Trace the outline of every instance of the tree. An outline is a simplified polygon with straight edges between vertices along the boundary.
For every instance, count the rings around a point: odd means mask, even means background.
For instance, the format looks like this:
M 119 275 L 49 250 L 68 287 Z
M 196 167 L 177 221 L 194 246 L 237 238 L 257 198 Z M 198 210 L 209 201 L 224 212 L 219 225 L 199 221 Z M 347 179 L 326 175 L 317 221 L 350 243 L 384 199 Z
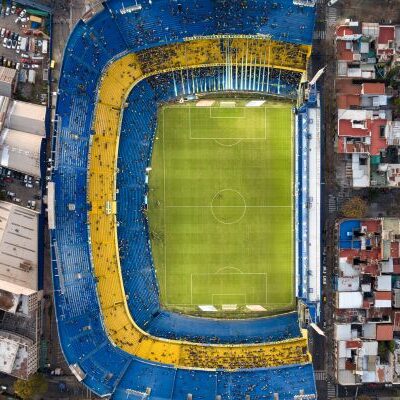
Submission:
M 367 204 L 362 198 L 358 197 L 354 197 L 350 199 L 343 205 L 343 206 L 341 210 L 342 215 L 347 218 L 360 218 L 364 217 L 367 211 Z
M 357 400 L 370 400 L 371 398 L 369 396 L 365 395 L 359 395 L 361 396 L 357 396 Z
M 36 395 L 40 395 L 44 394 L 47 390 L 48 384 L 43 375 L 39 374 L 35 374 L 28 380 L 24 380 L 18 379 L 14 384 L 14 390 L 16 394 L 24 400 L 28 400 L 32 399 Z

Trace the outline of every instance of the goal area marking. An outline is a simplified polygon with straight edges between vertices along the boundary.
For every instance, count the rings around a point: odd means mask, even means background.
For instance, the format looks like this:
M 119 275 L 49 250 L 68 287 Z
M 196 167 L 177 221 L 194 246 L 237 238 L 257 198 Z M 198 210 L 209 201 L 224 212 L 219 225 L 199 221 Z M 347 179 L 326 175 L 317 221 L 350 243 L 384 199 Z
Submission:
M 197 305 L 193 301 L 193 289 L 194 285 L 198 284 L 201 278 L 206 278 L 210 277 L 213 281 L 216 279 L 222 279 L 223 276 L 228 277 L 226 278 L 235 276 L 239 278 L 241 276 L 254 276 L 257 280 L 257 282 L 261 282 L 262 276 L 265 278 L 262 280 L 264 299 L 266 301 L 261 301 L 251 302 L 251 304 L 258 303 L 265 304 L 269 304 L 268 299 L 268 292 L 267 288 L 268 282 L 268 273 L 264 272 L 229 272 L 231 273 L 223 272 L 215 272 L 213 273 L 190 273 L 190 295 L 191 305 Z M 251 290 L 247 290 L 251 284 L 251 282 L 246 282 L 246 286 L 245 292 L 249 293 L 212 293 L 204 294 L 204 296 L 211 296 L 211 304 L 216 305 L 214 301 L 214 297 L 217 296 L 233 297 L 244 296 L 244 302 L 239 304 L 250 304 L 247 300 L 247 295 L 251 293 Z M 232 303 L 232 299 L 222 301 L 217 305 L 223 304 Z M 204 302 L 200 302 L 199 304 L 204 304 Z M 239 303 L 236 299 L 235 303 Z M 263 293 L 260 290 L 259 294 Z
M 209 109 L 209 118 L 219 120 L 219 119 L 232 120 L 244 120 L 249 117 L 245 115 L 237 117 L 221 116 L 212 116 L 212 109 L 219 111 L 221 111 L 221 108 L 213 107 L 202 107 L 198 108 L 189 106 L 187 107 L 189 134 L 189 139 L 194 140 L 259 140 L 267 140 L 267 107 L 258 108 L 259 109 L 257 110 L 264 109 L 263 121 L 264 135 L 261 137 L 245 137 L 241 136 L 227 137 L 216 136 L 202 137 L 197 137 L 193 136 L 192 121 L 192 112 L 200 112 L 198 111 Z M 225 112 L 226 110 L 231 111 L 241 110 L 245 114 L 246 109 L 254 111 L 257 108 L 239 107 L 233 108 L 222 108 Z M 164 107 L 167 108 L 173 108 L 171 107 Z

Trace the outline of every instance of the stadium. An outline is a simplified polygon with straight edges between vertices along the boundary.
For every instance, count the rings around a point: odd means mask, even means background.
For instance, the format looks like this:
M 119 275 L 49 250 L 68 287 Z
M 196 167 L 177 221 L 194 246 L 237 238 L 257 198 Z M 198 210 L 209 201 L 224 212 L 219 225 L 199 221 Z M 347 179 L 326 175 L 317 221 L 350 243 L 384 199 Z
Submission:
M 316 398 L 316 392 L 312 361 L 307 342 L 307 324 L 318 321 L 320 296 L 319 189 L 319 96 L 314 80 L 308 83 L 307 70 L 310 55 L 315 12 L 314 1 L 300 0 L 259 1 L 171 0 L 134 1 L 108 0 L 89 10 L 74 28 L 65 47 L 56 108 L 55 132 L 52 143 L 53 171 L 48 187 L 48 211 L 57 324 L 63 354 L 74 375 L 99 397 L 117 399 L 271 399 Z

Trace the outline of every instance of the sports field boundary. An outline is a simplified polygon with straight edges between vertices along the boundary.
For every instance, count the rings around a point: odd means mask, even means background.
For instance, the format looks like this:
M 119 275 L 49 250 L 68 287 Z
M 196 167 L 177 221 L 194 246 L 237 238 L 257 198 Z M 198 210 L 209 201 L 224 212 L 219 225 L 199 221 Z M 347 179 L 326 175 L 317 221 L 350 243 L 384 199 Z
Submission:
M 160 300 L 164 307 L 171 309 L 184 309 L 191 308 L 191 311 L 183 311 L 193 315 L 198 313 L 197 306 L 201 304 L 206 304 L 211 303 L 215 306 L 219 307 L 221 305 L 221 301 L 214 305 L 215 300 L 222 296 L 234 296 L 234 293 L 229 293 L 229 288 L 227 293 L 222 293 L 218 291 L 210 292 L 204 294 L 212 297 L 206 302 L 200 301 L 199 299 L 193 298 L 193 280 L 197 280 L 193 276 L 201 275 L 200 271 L 191 273 L 189 284 L 190 286 L 190 296 L 181 298 L 182 302 L 179 301 L 179 297 L 177 297 L 176 293 L 171 297 L 169 294 L 169 290 L 172 282 L 179 282 L 179 278 L 177 278 L 179 271 L 175 269 L 170 272 L 169 263 L 174 262 L 175 256 L 170 256 L 176 252 L 176 247 L 170 255 L 169 245 L 170 239 L 174 240 L 175 234 L 173 230 L 171 234 L 169 225 L 170 221 L 168 210 L 176 209 L 177 211 L 172 214 L 172 219 L 174 215 L 179 215 L 179 209 L 211 209 L 209 210 L 231 209 L 233 211 L 222 212 L 217 212 L 218 217 L 222 216 L 223 221 L 228 221 L 231 217 L 237 214 L 233 210 L 243 208 L 244 210 L 249 209 L 291 209 L 291 230 L 293 239 L 294 241 L 294 232 L 293 209 L 294 205 L 293 198 L 293 169 L 294 165 L 293 154 L 294 149 L 293 146 L 293 115 L 291 114 L 291 119 L 290 146 L 288 138 L 288 145 L 283 146 L 279 144 L 279 140 L 276 134 L 272 144 L 277 147 L 278 151 L 283 151 L 281 149 L 286 148 L 291 151 L 291 159 L 287 158 L 287 164 L 292 171 L 290 184 L 292 196 L 291 197 L 291 204 L 263 204 L 264 200 L 260 202 L 262 204 L 248 204 L 248 200 L 247 197 L 248 193 L 244 192 L 245 196 L 240 193 L 244 200 L 245 204 L 241 205 L 234 201 L 232 205 L 228 204 L 233 202 L 230 197 L 223 195 L 225 199 L 220 198 L 216 204 L 209 204 L 198 202 L 201 204 L 183 204 L 186 203 L 178 200 L 178 205 L 174 200 L 176 196 L 171 196 L 171 192 L 172 188 L 169 186 L 170 172 L 171 164 L 171 160 L 166 152 L 171 150 L 170 149 L 171 144 L 176 142 L 170 142 L 166 141 L 166 127 L 167 125 L 169 130 L 174 129 L 178 125 L 171 124 L 172 119 L 166 122 L 166 118 L 175 118 L 177 122 L 179 120 L 172 113 L 171 117 L 166 117 L 166 111 L 177 107 L 188 111 L 181 112 L 181 117 L 190 114 L 192 108 L 195 109 L 194 107 L 185 105 L 167 105 L 160 108 L 162 121 L 159 121 L 159 139 L 162 140 L 162 145 L 160 142 L 162 153 L 162 160 L 158 166 L 162 168 L 162 181 L 158 185 L 162 191 L 161 196 L 157 196 L 161 201 L 161 211 L 163 218 L 163 223 L 159 229 L 163 229 L 163 242 L 162 246 L 164 266 L 158 266 L 159 270 L 164 276 L 162 277 L 161 286 L 164 292 Z M 294 296 L 293 289 L 290 294 L 290 302 L 270 302 L 267 290 L 267 284 L 268 274 L 265 272 L 260 272 L 259 275 L 265 275 L 264 292 L 265 300 L 259 297 L 256 301 L 249 300 L 246 296 L 246 293 L 236 293 L 238 300 L 241 297 L 240 301 L 224 300 L 224 303 L 236 303 L 243 309 L 238 311 L 239 314 L 243 312 L 246 314 L 254 315 L 258 312 L 244 310 L 243 308 L 247 305 L 259 304 L 266 308 L 265 316 L 275 312 L 278 313 L 289 311 L 293 309 L 294 305 Z M 219 144 L 217 140 L 252 141 L 256 140 L 263 141 L 269 139 L 269 138 L 229 137 L 214 137 L 194 138 L 186 136 L 186 140 L 205 140 L 214 141 Z M 281 115 L 275 113 L 276 117 L 269 122 L 270 126 L 269 130 L 279 128 L 280 120 L 282 120 Z M 263 106 L 264 110 L 264 118 L 262 118 L 264 125 L 264 134 L 267 135 L 267 119 L 265 115 L 267 111 L 268 106 Z M 292 265 L 292 272 L 290 278 L 292 289 L 294 284 L 294 265 Z M 277 293 L 276 300 L 286 300 L 285 295 Z M 255 276 L 257 272 L 244 272 L 244 275 L 251 275 Z M 287 132 L 283 137 L 288 134 L 287 127 L 288 125 L 286 121 L 285 125 L 282 125 Z M 222 188 L 221 190 L 237 191 L 228 187 Z M 214 216 L 217 222 L 230 225 L 230 222 L 221 222 Z M 219 110 L 221 108 L 213 107 L 208 107 L 211 113 L 212 108 Z M 177 136 L 172 136 L 174 141 L 178 139 L 179 141 L 179 135 Z M 232 281 L 231 290 L 237 285 Z M 287 215 L 285 210 L 281 213 L 277 211 L 281 215 Z M 255 289 L 256 296 L 259 296 L 260 292 Z M 176 182 L 173 179 L 170 183 L 174 186 Z M 171 204 L 167 204 L 168 199 L 173 200 Z M 242 218 L 237 220 L 232 223 L 234 224 L 238 223 Z M 211 276 L 217 274 L 210 271 L 209 275 Z M 196 121 L 201 124 L 201 118 Z M 186 148 L 189 149 L 190 147 L 187 143 Z M 155 259 L 155 266 L 157 269 L 157 263 Z M 240 273 L 235 274 L 233 272 L 232 275 L 240 275 Z M 279 107 L 271 107 L 271 109 L 275 109 Z M 284 290 L 282 293 L 286 293 L 286 288 Z M 256 202 L 259 203 L 259 202 L 256 196 Z M 246 106 L 241 108 L 245 110 Z M 174 277 L 170 278 L 172 273 Z M 272 215 L 275 211 L 271 211 Z M 292 254 L 292 258 L 294 258 L 294 254 Z M 186 301 L 189 300 L 190 304 Z M 190 122 L 190 116 L 188 118 Z M 286 271 L 286 268 L 282 271 Z

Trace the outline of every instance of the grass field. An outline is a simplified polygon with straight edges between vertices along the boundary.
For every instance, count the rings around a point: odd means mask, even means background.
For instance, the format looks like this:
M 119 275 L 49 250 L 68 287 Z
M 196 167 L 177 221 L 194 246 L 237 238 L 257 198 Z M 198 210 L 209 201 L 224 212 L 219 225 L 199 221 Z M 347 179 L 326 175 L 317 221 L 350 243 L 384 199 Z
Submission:
M 149 207 L 148 211 L 152 249 L 161 295 L 161 301 L 165 308 L 181 309 L 190 312 L 196 310 L 196 305 L 209 305 L 236 304 L 240 307 L 249 304 L 263 305 L 271 313 L 290 309 L 294 306 L 293 201 L 292 185 L 293 171 L 292 104 L 283 102 L 270 102 L 256 108 L 245 108 L 243 101 L 234 108 L 223 108 L 218 101 L 213 107 L 196 107 L 195 103 L 165 106 L 159 111 L 157 132 L 154 145 L 149 185 Z

